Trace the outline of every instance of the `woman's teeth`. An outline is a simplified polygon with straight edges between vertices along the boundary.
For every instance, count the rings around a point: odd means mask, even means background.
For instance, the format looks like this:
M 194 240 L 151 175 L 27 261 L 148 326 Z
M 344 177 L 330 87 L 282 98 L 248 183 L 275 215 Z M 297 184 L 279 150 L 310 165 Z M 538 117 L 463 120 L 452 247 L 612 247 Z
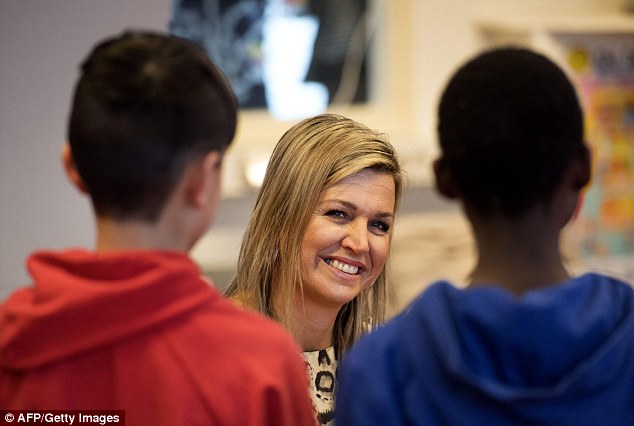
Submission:
M 325 262 L 334 268 L 338 269 L 344 272 L 352 275 L 356 275 L 357 274 L 359 269 L 357 266 L 353 266 L 342 262 L 340 262 L 337 260 L 330 259 L 326 259 Z

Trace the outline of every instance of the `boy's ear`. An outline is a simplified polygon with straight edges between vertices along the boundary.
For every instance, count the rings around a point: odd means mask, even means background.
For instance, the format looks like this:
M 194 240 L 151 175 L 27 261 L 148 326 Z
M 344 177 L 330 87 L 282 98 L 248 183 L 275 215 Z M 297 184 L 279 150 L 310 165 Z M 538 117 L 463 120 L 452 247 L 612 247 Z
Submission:
M 188 177 L 189 181 L 187 194 L 190 201 L 195 207 L 202 207 L 206 205 L 209 197 L 215 196 L 212 186 L 220 187 L 217 181 L 220 177 L 220 172 L 223 154 L 217 151 L 211 151 L 204 156 L 202 160 L 192 165 L 188 173 Z
M 444 157 L 440 157 L 433 162 L 433 167 L 435 178 L 435 185 L 440 194 L 450 199 L 454 199 L 459 198 L 460 193 L 450 170 Z
M 88 191 L 77 169 L 73 158 L 71 149 L 69 144 L 65 143 L 62 148 L 62 163 L 67 176 L 73 184 L 80 192 L 84 194 L 88 194 Z
M 586 143 L 584 143 L 580 154 L 577 166 L 574 169 L 575 176 L 573 181 L 576 190 L 580 190 L 584 187 L 590 182 L 591 178 L 591 159 L 592 155 L 590 149 Z

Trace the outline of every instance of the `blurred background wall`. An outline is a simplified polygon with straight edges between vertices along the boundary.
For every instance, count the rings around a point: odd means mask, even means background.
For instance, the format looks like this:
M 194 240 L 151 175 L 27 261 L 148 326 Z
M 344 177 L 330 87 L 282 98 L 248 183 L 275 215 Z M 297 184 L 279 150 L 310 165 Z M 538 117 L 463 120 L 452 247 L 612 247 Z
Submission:
M 63 142 L 73 83 L 78 76 L 78 63 L 98 40 L 127 28 L 168 30 L 172 5 L 170 0 L 0 0 L 0 298 L 4 298 L 13 289 L 28 282 L 24 259 L 32 250 L 68 247 L 92 247 L 94 232 L 89 203 L 70 186 L 62 172 L 59 153 Z M 395 240 L 395 273 L 400 276 L 399 301 L 405 304 L 418 290 L 427 280 L 442 276 L 458 280 L 468 271 L 472 254 L 468 229 L 455 206 L 439 199 L 430 187 L 430 164 L 437 152 L 434 129 L 437 98 L 448 76 L 458 64 L 481 49 L 488 42 L 482 33 L 483 23 L 507 23 L 513 28 L 526 24 L 539 31 L 541 23 L 554 19 L 560 22 L 605 19 L 618 25 L 634 25 L 625 12 L 626 1 L 618 0 L 374 0 L 378 22 L 371 62 L 371 102 L 363 106 L 333 107 L 333 111 L 343 113 L 389 134 L 400 153 L 411 180 Z M 193 251 L 193 256 L 222 288 L 231 275 L 244 225 L 248 219 L 256 190 L 249 184 L 246 174 L 249 165 L 265 163 L 271 148 L 292 122 L 273 120 L 266 111 L 241 112 L 239 132 L 226 162 L 224 185 L 225 199 L 213 229 Z

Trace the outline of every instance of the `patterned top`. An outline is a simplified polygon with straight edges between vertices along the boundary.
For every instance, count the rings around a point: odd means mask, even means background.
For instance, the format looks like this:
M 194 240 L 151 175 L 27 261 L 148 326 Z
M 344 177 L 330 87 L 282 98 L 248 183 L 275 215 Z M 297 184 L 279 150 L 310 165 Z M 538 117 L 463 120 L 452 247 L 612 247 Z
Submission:
M 337 361 L 334 347 L 330 347 L 325 349 L 316 351 L 305 352 L 301 353 L 306 363 L 307 372 L 309 380 L 309 389 L 312 400 L 317 416 L 320 425 L 334 426 L 334 415 L 335 403 L 334 398 L 336 382 Z

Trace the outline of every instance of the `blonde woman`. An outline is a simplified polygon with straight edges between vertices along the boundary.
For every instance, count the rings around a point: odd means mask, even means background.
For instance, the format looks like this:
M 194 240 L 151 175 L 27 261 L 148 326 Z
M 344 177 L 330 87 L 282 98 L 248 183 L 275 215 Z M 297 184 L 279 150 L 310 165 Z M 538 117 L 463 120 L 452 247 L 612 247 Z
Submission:
M 286 132 L 279 141 L 271 157 L 264 181 L 242 243 L 235 279 L 226 294 L 242 305 L 269 316 L 285 326 L 303 349 L 308 371 L 313 402 L 321 424 L 328 424 L 333 418 L 337 359 L 368 329 L 383 321 L 389 292 L 386 266 L 395 216 L 403 185 L 403 176 L 395 151 L 386 136 L 350 119 L 338 115 L 324 114 L 301 121 Z

